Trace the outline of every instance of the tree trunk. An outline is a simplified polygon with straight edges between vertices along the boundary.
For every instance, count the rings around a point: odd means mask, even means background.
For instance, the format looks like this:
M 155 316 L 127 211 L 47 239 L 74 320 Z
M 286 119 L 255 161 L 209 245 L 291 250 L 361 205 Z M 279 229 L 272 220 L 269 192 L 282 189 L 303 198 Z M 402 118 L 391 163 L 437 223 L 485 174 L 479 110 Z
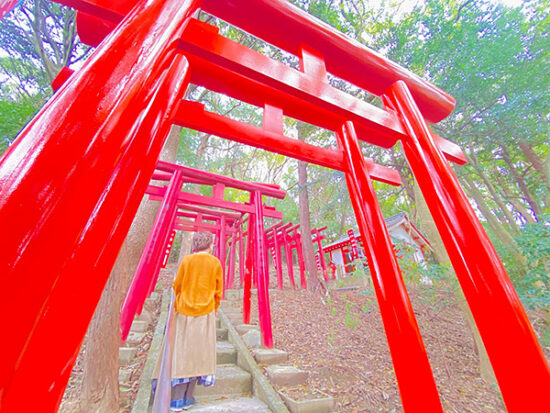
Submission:
M 494 186 L 483 171 L 479 165 L 479 162 L 475 154 L 471 153 L 468 157 L 470 162 L 474 168 L 478 175 L 482 180 L 492 197 L 495 202 L 498 206 L 501 212 L 510 226 L 514 234 L 518 234 L 519 230 L 518 226 L 513 216 L 513 215 L 502 201 Z
M 124 280 L 129 271 L 129 266 L 127 250 L 129 245 L 125 242 L 122 247 L 118 258 L 106 285 L 95 313 L 88 330 L 86 341 L 86 349 L 84 361 L 84 374 L 82 384 L 80 411 L 95 413 L 113 412 L 119 410 L 119 396 L 118 373 L 119 369 L 118 350 L 120 344 L 119 329 L 120 314 L 119 310 L 121 305 Z
M 340 221 L 340 226 L 338 236 L 339 234 L 339 236 L 344 234 L 346 221 L 347 217 L 347 208 L 348 206 L 344 199 L 343 201 L 342 199 L 342 209 Z
M 94 413 L 115 412 L 119 411 L 118 352 L 120 341 L 119 331 L 120 315 L 120 310 L 123 298 L 140 258 L 159 206 L 158 202 L 149 201 L 146 195 L 143 199 L 119 254 L 88 330 L 86 338 L 86 349 L 83 366 L 84 372 L 82 382 L 82 390 L 80 402 L 80 411 Z M 169 162 L 175 162 L 181 127 L 173 126 L 159 158 Z
M 525 206 L 521 203 L 520 199 L 511 192 L 509 187 L 507 183 L 502 177 L 498 170 L 493 166 L 493 170 L 494 176 L 499 186 L 503 190 L 506 201 L 510 203 L 514 208 L 518 214 L 522 216 L 526 222 L 530 223 L 534 223 L 536 222 L 531 214 L 527 210 Z
M 313 291 L 317 291 L 320 287 L 320 282 L 318 276 L 318 271 L 315 259 L 315 255 L 311 235 L 311 223 L 309 205 L 309 200 L 307 186 L 307 163 L 302 161 L 298 161 L 298 176 L 299 198 L 299 208 L 300 228 L 302 243 L 302 248 L 305 264 L 305 269 L 308 281 L 308 290 Z
M 536 171 L 540 173 L 543 177 L 547 186 L 550 186 L 549 176 L 544 164 L 543 160 L 539 158 L 532 148 L 532 146 L 529 142 L 523 141 L 519 141 L 518 144 L 520 148 L 528 160 L 533 166 Z
M 546 166 L 545 164 L 545 160 L 541 159 L 535 152 L 532 147 L 531 143 L 524 141 L 519 141 L 518 145 L 528 160 L 533 166 L 536 171 L 541 175 L 543 179 L 547 189 L 546 195 L 544 200 L 546 208 L 550 208 L 550 169 L 549 165 L 550 155 L 547 155 L 546 160 Z
M 511 234 L 503 228 L 503 224 L 498 221 L 486 203 L 483 196 L 469 176 L 463 174 L 462 178 L 467 183 L 466 187 L 469 193 L 475 201 L 478 207 L 487 221 L 489 226 L 502 243 L 507 246 L 516 249 L 518 248 Z
M 302 161 L 298 161 L 298 178 L 300 231 L 302 235 L 302 250 L 305 263 L 305 269 L 308 281 L 308 290 L 313 291 L 319 291 L 321 287 L 315 257 L 311 234 L 311 222 L 309 204 L 309 199 L 307 185 L 307 163 Z M 306 125 L 299 121 L 297 126 L 298 132 L 298 139 L 305 142 L 306 132 Z
M 414 185 L 417 215 L 419 219 L 420 229 L 431 243 L 435 257 L 439 264 L 449 264 L 450 260 L 447 253 L 440 235 L 423 196 L 416 181 Z M 474 341 L 474 349 L 479 358 L 481 378 L 490 384 L 497 384 L 496 379 L 485 348 L 471 312 L 463 294 L 461 288 L 452 288 L 458 304 L 462 311 L 471 333 Z
M 504 160 L 508 166 L 511 173 L 521 190 L 535 217 L 535 220 L 538 221 L 538 217 L 542 214 L 540 207 L 529 189 L 526 184 L 524 179 L 519 174 L 516 168 L 513 164 L 511 156 L 508 150 L 505 146 L 501 146 L 502 154 Z

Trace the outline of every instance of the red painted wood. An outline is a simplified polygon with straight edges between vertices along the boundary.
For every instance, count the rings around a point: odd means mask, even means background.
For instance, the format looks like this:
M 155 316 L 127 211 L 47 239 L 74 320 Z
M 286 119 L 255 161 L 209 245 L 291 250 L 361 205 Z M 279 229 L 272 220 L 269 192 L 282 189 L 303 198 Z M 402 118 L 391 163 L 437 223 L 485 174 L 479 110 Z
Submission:
M 0 19 L 5 15 L 10 12 L 12 8 L 16 5 L 19 0 L 0 0 Z
M 455 101 L 453 97 L 411 72 L 358 42 L 347 37 L 337 30 L 286 1 L 282 0 L 233 0 L 229 1 L 213 0 L 204 0 L 201 5 L 204 10 L 272 44 L 297 56 L 301 56 L 301 52 L 305 45 L 323 56 L 328 71 L 341 78 L 346 79 L 372 93 L 379 96 L 395 81 L 402 80 L 407 83 L 425 118 L 431 122 L 437 122 L 446 117 L 454 109 Z M 116 22 L 116 16 L 124 15 L 133 5 L 137 4 L 137 0 L 125 1 L 121 4 L 104 0 L 55 0 L 63 4 L 70 4 L 87 12 L 94 13 L 103 18 L 100 13 L 107 13 L 107 17 Z
M 264 195 L 282 200 L 286 195 L 286 191 L 280 190 L 278 186 L 264 184 L 260 183 L 243 181 L 216 174 L 162 161 L 157 162 L 157 170 L 171 173 L 175 170 L 180 170 L 184 176 L 197 179 L 202 183 L 206 185 L 220 185 L 222 184 L 228 187 L 239 189 L 246 191 L 259 191 Z
M 354 40 L 350 39 L 337 30 L 288 2 L 283 0 L 234 0 L 230 1 L 204 0 L 201 7 L 206 11 L 215 15 L 270 43 L 300 57 L 300 47 L 305 44 L 323 54 L 328 71 L 377 95 L 381 95 L 392 83 L 399 79 L 404 80 L 411 89 L 424 117 L 434 123 L 446 117 L 454 109 L 455 101 L 453 97 L 404 68 Z
M 227 287 L 227 283 L 226 260 L 226 248 L 227 244 L 225 226 L 226 226 L 225 217 L 221 216 L 220 226 L 219 233 L 218 241 L 219 249 L 219 257 L 223 272 L 222 276 L 224 281 L 223 286 L 224 292 Z
M 177 116 L 175 123 L 181 126 L 212 134 L 238 142 L 278 153 L 304 161 L 339 170 L 344 171 L 343 155 L 341 150 L 322 148 L 261 128 L 241 122 L 204 110 L 204 105 L 197 102 L 183 101 Z M 377 164 L 367 157 L 366 161 L 373 179 L 396 186 L 401 185 L 400 177 L 397 171 L 388 167 Z
M 235 268 L 236 250 L 236 234 L 233 234 L 230 245 L 230 250 L 228 268 L 227 272 L 228 276 L 227 285 L 227 289 L 233 289 L 234 287 Z
M 142 254 L 127 292 L 122 306 L 120 320 L 120 332 L 122 340 L 126 340 L 135 316 L 141 309 L 146 298 L 155 275 L 156 264 L 160 253 L 164 250 L 165 243 L 163 242 L 165 237 L 172 229 L 172 225 L 177 209 L 177 196 L 180 190 L 182 182 L 181 177 L 181 173 L 175 173 L 171 179 L 156 216 L 153 225 Z
M 238 239 L 239 247 L 239 288 L 243 288 L 243 284 L 245 269 L 245 256 L 244 252 L 245 248 L 245 237 L 243 233 L 242 232 L 242 223 L 239 227 Z
M 254 256 L 255 268 L 257 272 L 257 285 L 258 307 L 259 322 L 262 335 L 263 345 L 268 348 L 273 348 L 273 340 L 269 297 L 269 276 L 266 265 L 267 250 L 265 244 L 263 211 L 262 204 L 262 194 L 258 191 L 252 192 L 255 211 L 254 218 L 255 222 L 254 229 L 255 247 Z
M 226 211 L 222 211 L 214 209 L 206 208 L 199 207 L 194 205 L 179 203 L 178 206 L 180 209 L 188 211 L 199 212 L 203 214 L 215 216 L 219 216 L 224 215 L 229 221 L 234 220 L 241 218 L 242 214 Z
M 184 22 L 196 7 L 197 1 L 153 0 L 141 4 L 94 53 L 79 72 L 46 104 L 0 159 L 0 223 L 4 232 L 11 235 L 0 240 L 0 266 L 3 282 L 0 292 L 0 321 L 11 337 L 3 343 L 3 365 L 0 371 L 0 403 L 3 412 L 20 412 L 22 400 L 27 400 L 31 381 L 33 397 L 44 411 L 54 411 L 58 405 L 89 322 L 146 187 L 171 124 L 176 104 L 182 97 L 186 84 L 187 62 L 171 46 L 184 28 Z M 143 42 L 152 46 L 144 50 Z
M 350 196 L 363 241 L 380 310 L 405 411 L 416 411 L 443 412 L 431 369 L 414 314 L 401 274 L 388 232 L 369 176 L 362 158 L 362 152 L 351 122 L 347 122 L 337 136 L 339 143 L 347 155 L 349 171 L 346 175 Z
M 283 275 L 282 268 L 281 251 L 281 247 L 279 243 L 279 237 L 275 236 L 273 236 L 274 250 L 274 256 L 276 264 L 277 276 L 277 284 L 279 289 L 281 290 L 284 288 L 283 285 Z
M 255 236 L 255 220 L 251 218 L 248 221 L 246 259 L 246 267 L 244 275 L 243 288 L 243 324 L 250 324 L 251 291 L 254 268 L 254 258 L 253 253 L 255 246 L 254 238 Z M 250 201 L 254 200 L 252 193 L 250 196 Z
M 185 205 L 189 204 L 189 203 L 206 206 L 214 206 L 235 211 L 242 213 L 254 213 L 254 207 L 250 205 L 227 201 L 214 200 L 210 197 L 192 193 L 184 192 L 180 192 L 179 197 L 179 202 Z M 150 199 L 157 200 L 162 200 L 165 191 L 165 187 L 160 187 L 152 185 L 149 185 L 146 193 L 150 195 Z M 281 212 L 275 210 L 270 208 L 264 207 L 264 216 L 277 219 L 282 219 L 283 216 Z
M 455 175 L 434 143 L 430 132 L 405 84 L 398 81 L 387 91 L 389 102 L 401 116 L 404 127 L 409 137 L 403 140 L 405 154 L 422 191 L 446 248 L 481 335 L 508 410 L 512 412 L 545 411 L 550 405 L 550 369 L 516 292 L 493 246 Z

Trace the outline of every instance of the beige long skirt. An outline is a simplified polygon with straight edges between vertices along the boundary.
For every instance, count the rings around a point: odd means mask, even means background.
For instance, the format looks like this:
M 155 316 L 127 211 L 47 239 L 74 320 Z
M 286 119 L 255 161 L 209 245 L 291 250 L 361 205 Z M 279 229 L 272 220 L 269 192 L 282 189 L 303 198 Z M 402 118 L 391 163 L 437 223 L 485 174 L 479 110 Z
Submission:
M 206 315 L 195 317 L 175 313 L 174 334 L 174 343 L 172 355 L 172 379 L 205 376 L 215 374 L 216 364 L 216 340 L 215 311 Z M 159 357 L 153 374 L 153 378 L 158 378 L 160 367 L 161 358 Z

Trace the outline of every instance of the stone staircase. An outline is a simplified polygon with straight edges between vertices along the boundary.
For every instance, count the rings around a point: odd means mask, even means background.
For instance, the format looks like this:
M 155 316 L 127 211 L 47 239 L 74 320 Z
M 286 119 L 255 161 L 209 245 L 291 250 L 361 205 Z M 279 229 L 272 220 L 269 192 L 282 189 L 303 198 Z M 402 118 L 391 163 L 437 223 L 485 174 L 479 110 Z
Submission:
M 242 290 L 227 290 L 225 298 L 221 305 L 223 311 L 245 344 L 250 350 L 255 362 L 269 382 L 275 389 L 288 390 L 307 387 L 310 372 L 299 369 L 294 366 L 286 365 L 288 358 L 287 352 L 276 348 L 270 349 L 262 348 L 261 336 L 258 325 L 250 324 L 246 325 L 242 323 Z M 301 401 L 294 400 L 283 393 L 278 393 L 291 413 L 329 413 L 333 411 L 334 400 L 326 395 L 320 398 L 313 398 Z
M 198 403 L 189 411 L 198 413 L 231 412 L 267 413 L 272 411 L 265 404 L 256 398 L 251 396 L 252 392 L 252 377 L 249 373 L 237 366 L 237 350 L 228 340 L 228 333 L 227 329 L 221 326 L 219 317 L 216 322 L 217 324 L 217 364 L 215 376 L 215 385 L 210 387 L 197 386 L 194 395 Z
M 243 325 L 242 320 L 242 290 L 227 290 L 216 321 L 217 339 L 217 361 L 215 385 L 210 387 L 197 386 L 194 393 L 197 403 L 188 411 L 196 413 L 265 413 L 269 412 L 284 413 L 325 413 L 332 412 L 332 398 L 327 406 L 327 400 L 319 400 L 317 404 L 313 404 L 309 401 L 296 403 L 281 393 L 277 393 L 274 389 L 287 389 L 293 386 L 305 386 L 309 373 L 287 365 L 288 357 L 286 351 L 262 348 L 260 331 L 258 325 Z M 154 357 L 149 357 L 145 366 L 144 377 L 151 377 L 153 368 L 161 348 L 161 344 L 168 307 L 164 302 L 168 298 L 163 296 L 162 322 L 157 325 L 151 346 Z M 152 403 L 150 396 L 150 379 L 142 381 L 131 413 L 142 413 L 150 410 Z M 133 338 L 140 340 L 143 327 L 138 319 L 132 329 Z

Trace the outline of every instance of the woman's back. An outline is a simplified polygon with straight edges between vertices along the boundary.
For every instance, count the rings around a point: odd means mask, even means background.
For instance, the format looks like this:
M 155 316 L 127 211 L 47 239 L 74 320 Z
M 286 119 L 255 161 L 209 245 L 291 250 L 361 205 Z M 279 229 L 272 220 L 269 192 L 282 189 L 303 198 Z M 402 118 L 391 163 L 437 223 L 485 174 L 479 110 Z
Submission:
M 186 256 L 182 261 L 179 267 L 177 276 L 174 282 L 174 291 L 176 298 L 175 308 L 178 313 L 190 316 L 198 316 L 207 314 L 217 309 L 221 298 L 222 286 L 222 268 L 219 260 L 210 254 L 201 252 Z

